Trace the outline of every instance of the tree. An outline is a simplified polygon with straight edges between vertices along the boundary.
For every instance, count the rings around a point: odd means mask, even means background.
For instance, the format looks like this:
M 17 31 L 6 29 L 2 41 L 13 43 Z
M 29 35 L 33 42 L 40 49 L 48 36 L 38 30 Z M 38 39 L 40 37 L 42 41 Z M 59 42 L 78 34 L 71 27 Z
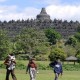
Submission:
M 80 48 L 77 52 L 76 56 L 80 61 Z
M 54 50 L 53 48 L 49 56 L 50 61 L 54 61 L 56 58 L 57 57 L 58 57 L 62 60 L 64 60 L 66 56 L 65 52 L 60 48 L 55 48 Z
M 23 29 L 20 34 L 20 35 L 17 36 L 15 40 L 15 47 L 16 45 L 15 52 L 18 53 L 22 53 L 29 54 L 29 56 L 35 56 L 41 54 L 46 54 L 47 52 L 47 50 L 49 46 L 49 42 L 48 42 L 46 37 L 43 31 L 32 28 L 26 28 L 28 29 Z
M 45 34 L 48 39 L 51 45 L 52 43 L 52 45 L 56 44 L 57 40 L 59 40 L 61 37 L 61 35 L 53 29 L 47 29 L 46 31 L 45 29 Z
M 77 32 L 74 36 L 80 43 L 80 32 Z
M 6 54 L 9 54 L 11 50 L 11 46 L 10 45 L 11 43 L 7 35 L 6 36 L 6 31 L 4 30 L 0 30 L 0 59 L 2 59 L 8 55 Z
M 68 58 L 70 56 L 75 56 L 76 54 L 76 48 L 75 47 L 77 46 L 74 47 L 70 45 L 67 45 L 63 47 L 64 50 Z
M 75 47 L 77 43 L 77 39 L 74 37 L 70 37 L 65 43 L 65 45 L 70 45 L 74 47 Z

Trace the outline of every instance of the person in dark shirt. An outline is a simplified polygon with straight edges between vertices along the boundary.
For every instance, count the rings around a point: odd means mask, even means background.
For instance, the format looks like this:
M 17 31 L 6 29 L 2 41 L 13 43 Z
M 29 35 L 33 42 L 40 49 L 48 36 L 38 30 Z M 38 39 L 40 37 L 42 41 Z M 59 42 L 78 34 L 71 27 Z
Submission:
M 29 71 L 30 76 L 30 80 L 35 80 L 37 70 L 37 66 L 35 62 L 34 63 L 34 59 L 30 59 L 30 60 L 27 66 L 26 73 Z
M 52 67 L 53 68 L 55 75 L 55 76 L 54 80 L 58 80 L 59 75 L 61 74 L 61 76 L 63 72 L 62 65 L 59 58 L 57 58 L 57 59 L 49 64 L 51 68 Z

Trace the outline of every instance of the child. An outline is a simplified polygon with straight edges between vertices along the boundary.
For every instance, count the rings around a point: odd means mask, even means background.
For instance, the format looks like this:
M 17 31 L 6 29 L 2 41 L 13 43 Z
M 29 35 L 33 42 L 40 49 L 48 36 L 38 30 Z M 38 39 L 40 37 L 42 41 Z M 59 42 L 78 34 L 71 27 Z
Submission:
M 37 68 L 37 66 L 34 61 L 34 59 L 31 59 L 28 64 L 26 71 L 27 74 L 28 70 L 30 75 L 30 80 L 35 80 Z
M 58 78 L 61 73 L 61 76 L 63 72 L 62 68 L 62 64 L 60 63 L 60 59 L 58 57 L 55 61 L 49 64 L 50 66 L 50 67 L 54 68 L 55 77 L 54 80 L 58 80 Z

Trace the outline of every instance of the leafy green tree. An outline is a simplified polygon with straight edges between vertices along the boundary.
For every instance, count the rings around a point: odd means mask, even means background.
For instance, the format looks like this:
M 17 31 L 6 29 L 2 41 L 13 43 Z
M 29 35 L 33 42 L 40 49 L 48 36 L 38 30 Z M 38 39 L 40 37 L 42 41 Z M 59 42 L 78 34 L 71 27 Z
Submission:
M 5 30 L 0 30 L 0 59 L 2 59 L 7 56 L 7 53 L 8 55 L 11 51 L 11 43 L 7 35 Z
M 64 51 L 60 48 L 56 48 L 52 49 L 52 50 L 49 56 L 50 61 L 53 61 L 57 58 L 55 57 L 59 57 L 62 61 L 63 60 L 66 58 L 66 55 Z
M 67 45 L 63 47 L 64 50 L 68 58 L 68 56 L 75 56 L 76 54 L 76 48 L 75 47 L 77 46 L 74 47 L 70 45 Z
M 58 32 L 53 29 L 47 29 L 46 31 L 45 29 L 45 34 L 48 39 L 48 40 L 52 45 L 56 44 L 57 40 L 58 40 L 62 37 L 61 36 Z
M 74 36 L 80 43 L 80 32 L 77 32 Z
M 15 52 L 18 53 L 22 53 L 29 54 L 29 56 L 35 56 L 39 54 L 46 54 L 47 52 L 47 50 L 49 46 L 49 42 L 48 42 L 46 37 L 43 31 L 42 30 L 38 30 L 33 28 L 26 28 L 28 29 L 23 29 L 20 34 L 20 35 L 17 36 L 15 40 L 15 44 L 16 48 L 15 46 Z
M 70 45 L 74 47 L 75 47 L 77 43 L 77 39 L 74 37 L 70 37 L 65 43 L 65 45 Z
M 65 45 L 65 49 L 64 49 L 67 54 L 67 56 L 73 56 L 77 55 L 79 57 L 80 44 L 80 33 L 79 32 L 77 33 L 73 36 L 68 39 L 65 43 L 66 47 Z
M 80 61 L 80 48 L 77 52 L 76 56 Z

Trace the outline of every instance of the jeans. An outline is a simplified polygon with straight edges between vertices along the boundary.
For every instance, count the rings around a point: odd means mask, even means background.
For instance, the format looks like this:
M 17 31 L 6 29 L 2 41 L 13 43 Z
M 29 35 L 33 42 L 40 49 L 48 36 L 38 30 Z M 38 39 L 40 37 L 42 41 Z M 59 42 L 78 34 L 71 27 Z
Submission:
M 9 79 L 10 72 L 12 77 L 13 80 L 17 80 L 17 79 L 14 73 L 14 69 L 12 70 L 8 70 L 7 68 L 6 75 L 6 80 L 10 80 Z

